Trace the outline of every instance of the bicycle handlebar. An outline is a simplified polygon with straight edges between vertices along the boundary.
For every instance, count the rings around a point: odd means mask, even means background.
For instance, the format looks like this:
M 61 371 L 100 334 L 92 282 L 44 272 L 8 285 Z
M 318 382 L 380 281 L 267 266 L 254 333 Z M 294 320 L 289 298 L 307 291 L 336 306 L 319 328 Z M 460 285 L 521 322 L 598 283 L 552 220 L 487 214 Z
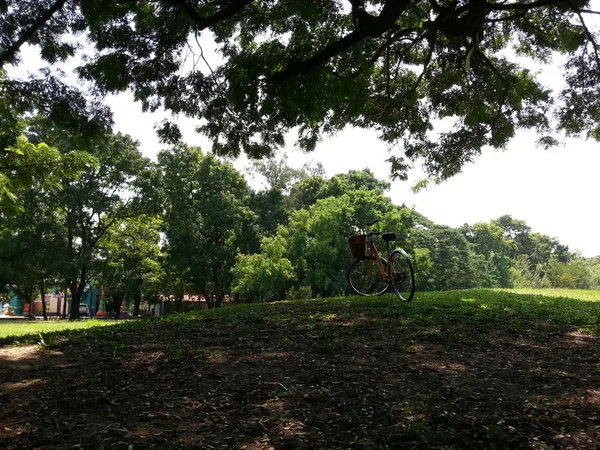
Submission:
M 369 228 L 370 227 L 375 224 L 379 222 L 379 219 L 376 219 L 371 222 L 369 222 L 366 224 Z

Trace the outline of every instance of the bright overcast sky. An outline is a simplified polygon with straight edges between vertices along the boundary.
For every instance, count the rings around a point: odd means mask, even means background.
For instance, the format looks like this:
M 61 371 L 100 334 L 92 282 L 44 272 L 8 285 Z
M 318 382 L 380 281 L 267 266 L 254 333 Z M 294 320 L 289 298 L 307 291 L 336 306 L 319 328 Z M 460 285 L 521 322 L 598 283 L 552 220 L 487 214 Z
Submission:
M 593 141 L 570 139 L 561 147 L 545 150 L 535 147 L 535 134 L 521 131 L 504 152 L 486 149 L 476 162 L 465 167 L 463 172 L 450 180 L 415 194 L 409 189 L 423 176 L 417 168 L 410 174 L 411 178 L 406 182 L 394 181 L 389 195 L 395 203 L 411 206 L 435 222 L 453 227 L 494 219 L 506 214 L 525 221 L 535 231 L 557 238 L 572 250 L 579 250 L 583 256 L 590 257 L 600 255 L 598 188 L 600 164 L 600 144 Z M 290 138 L 286 150 L 290 166 L 299 167 L 305 162 L 314 159 L 322 163 L 328 176 L 367 167 L 381 179 L 389 179 L 389 164 L 385 162 L 389 156 L 386 145 L 378 140 L 374 132 L 367 130 L 348 129 L 331 138 L 324 139 L 313 153 L 307 155 L 293 148 L 294 138 Z M 115 130 L 126 133 L 139 141 L 142 152 L 153 159 L 162 146 L 158 143 L 153 126 L 167 116 L 163 113 L 143 114 L 140 105 L 133 102 L 131 93 L 107 99 L 114 113 Z M 196 122 L 186 119 L 179 121 L 186 142 L 210 151 L 210 144 L 206 138 L 193 132 Z M 24 64 L 13 72 L 35 72 L 41 65 L 37 51 L 25 46 L 21 54 Z M 556 88 L 560 86 L 559 68 L 547 68 L 542 75 L 544 84 Z M 237 168 L 243 170 L 247 163 L 242 160 L 234 162 Z M 250 183 L 256 187 L 260 183 L 255 180 Z

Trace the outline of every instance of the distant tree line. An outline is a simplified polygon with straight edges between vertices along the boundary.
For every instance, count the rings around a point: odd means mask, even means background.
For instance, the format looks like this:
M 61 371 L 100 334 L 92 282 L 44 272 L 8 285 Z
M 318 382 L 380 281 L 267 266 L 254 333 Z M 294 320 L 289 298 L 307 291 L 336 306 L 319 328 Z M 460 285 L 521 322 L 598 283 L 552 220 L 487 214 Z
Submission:
M 378 179 L 366 168 L 327 178 L 318 162 L 299 169 L 289 168 L 286 158 L 263 160 L 253 165 L 252 171 L 266 181 L 263 190 L 251 190 L 243 174 L 221 159 L 194 147 L 180 144 L 159 153 L 156 163 L 142 156 L 137 143 L 127 135 L 107 133 L 84 139 L 61 131 L 43 119 L 29 121 L 23 138 L 0 154 L 0 286 L 8 286 L 27 302 L 54 285 L 72 292 L 71 318 L 75 318 L 85 284 L 102 285 L 108 297 L 117 302 L 125 298 L 132 299 L 136 315 L 143 299 L 153 304 L 162 295 L 171 295 L 180 307 L 185 294 L 203 295 L 211 307 L 221 306 L 225 298 L 251 302 L 350 294 L 344 274 L 352 259 L 345 240 L 374 218 L 380 219 L 379 230 L 397 232 L 397 245 L 407 250 L 416 265 L 417 290 L 440 290 L 479 287 L 529 287 L 600 288 L 600 258 L 583 258 L 555 239 L 533 231 L 526 223 L 506 215 L 489 222 L 453 228 L 436 224 L 411 208 L 394 204 L 386 194 L 390 183 Z

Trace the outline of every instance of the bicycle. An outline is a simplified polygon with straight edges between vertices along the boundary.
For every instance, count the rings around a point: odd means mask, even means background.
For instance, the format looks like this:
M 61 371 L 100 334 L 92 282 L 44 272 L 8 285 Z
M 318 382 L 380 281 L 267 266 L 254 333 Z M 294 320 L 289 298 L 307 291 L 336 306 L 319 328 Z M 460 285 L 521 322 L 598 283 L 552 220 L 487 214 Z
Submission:
M 374 237 L 379 235 L 379 232 L 368 231 L 367 233 L 349 237 L 348 242 L 353 256 L 357 260 L 348 268 L 347 278 L 350 288 L 360 296 L 376 296 L 383 295 L 392 286 L 395 294 L 402 302 L 409 302 L 413 299 L 415 290 L 415 279 L 413 266 L 409 257 L 404 250 L 398 248 L 390 252 L 389 243 L 397 238 L 396 233 L 388 232 L 381 234 L 382 240 L 386 242 L 386 249 L 387 259 L 381 257 L 374 242 Z M 367 230 L 379 221 L 378 219 L 367 224 Z

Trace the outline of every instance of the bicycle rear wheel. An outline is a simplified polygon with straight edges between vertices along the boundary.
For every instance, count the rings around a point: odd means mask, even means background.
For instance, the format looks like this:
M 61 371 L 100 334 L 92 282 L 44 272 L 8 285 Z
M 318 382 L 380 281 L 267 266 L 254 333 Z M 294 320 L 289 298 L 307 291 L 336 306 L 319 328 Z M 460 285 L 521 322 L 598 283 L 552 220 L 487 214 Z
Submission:
M 359 295 L 364 296 L 376 296 L 384 294 L 387 290 L 389 284 L 384 278 L 380 271 L 376 259 L 369 256 L 357 260 L 349 267 L 347 274 L 347 278 L 350 288 Z M 387 273 L 387 261 L 380 258 L 382 264 L 385 272 Z
M 409 302 L 413 299 L 415 290 L 415 279 L 413 267 L 409 257 L 403 250 L 397 249 L 392 252 L 390 260 L 390 274 L 392 286 L 397 297 L 402 301 Z

